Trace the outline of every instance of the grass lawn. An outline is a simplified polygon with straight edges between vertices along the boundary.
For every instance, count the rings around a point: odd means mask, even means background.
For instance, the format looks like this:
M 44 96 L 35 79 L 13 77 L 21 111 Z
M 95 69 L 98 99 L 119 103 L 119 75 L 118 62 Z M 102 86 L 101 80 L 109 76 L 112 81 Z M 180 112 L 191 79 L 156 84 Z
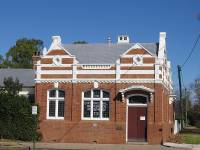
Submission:
M 190 133 L 182 133 L 180 134 L 182 137 L 182 142 L 188 144 L 200 144 L 200 134 Z

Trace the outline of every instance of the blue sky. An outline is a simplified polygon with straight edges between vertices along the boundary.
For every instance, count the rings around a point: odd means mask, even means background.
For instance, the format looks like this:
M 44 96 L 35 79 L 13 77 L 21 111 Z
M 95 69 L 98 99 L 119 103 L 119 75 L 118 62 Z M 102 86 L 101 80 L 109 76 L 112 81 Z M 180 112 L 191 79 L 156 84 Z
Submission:
M 157 42 L 159 38 L 159 32 L 163 31 L 167 32 L 167 43 L 168 55 L 173 67 L 173 71 L 175 71 L 177 64 L 182 64 L 191 49 L 196 38 L 200 32 L 200 20 L 197 19 L 197 15 L 200 14 L 200 0 L 136 0 L 56 0 L 19 0 L 17 1 L 9 0 L 0 1 L 0 54 L 4 55 L 10 47 L 14 44 L 17 39 L 25 37 L 30 38 L 35 38 L 43 40 L 46 47 L 49 47 L 52 35 L 61 35 L 63 43 L 71 43 L 77 40 L 84 40 L 90 43 L 103 43 L 109 35 L 115 43 L 118 34 L 128 34 L 130 37 L 132 42 Z M 196 77 L 200 76 L 200 44 L 198 44 L 191 58 L 183 69 L 184 81 L 186 85 L 190 84 Z M 177 74 L 176 71 L 173 75 L 175 85 L 177 85 Z

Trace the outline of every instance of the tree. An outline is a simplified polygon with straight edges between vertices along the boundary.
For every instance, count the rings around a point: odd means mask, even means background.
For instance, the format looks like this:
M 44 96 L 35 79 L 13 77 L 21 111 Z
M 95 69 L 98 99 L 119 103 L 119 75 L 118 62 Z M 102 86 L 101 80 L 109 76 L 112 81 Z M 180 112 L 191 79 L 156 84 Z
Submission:
M 73 44 L 88 44 L 88 42 L 79 40 L 78 41 L 74 41 Z
M 40 40 L 36 39 L 32 39 L 22 38 L 17 40 L 15 45 L 11 47 L 7 53 L 6 54 L 6 59 L 4 63 L 5 65 L 6 63 L 7 67 L 16 68 L 32 68 L 32 57 L 34 53 L 42 50 L 43 48 L 43 42 Z
M 26 97 L 17 95 L 10 95 L 7 93 L 0 93 L 0 136 L 1 138 L 10 139 L 30 141 L 31 141 L 34 137 L 36 141 L 40 139 L 40 135 L 37 131 L 38 119 L 38 114 L 34 119 L 31 113 L 31 104 L 27 99 Z
M 2 55 L 0 55 L 0 68 L 2 68 L 2 63 L 3 65 L 4 60 Z
M 196 79 L 195 82 L 194 90 L 195 92 L 195 100 L 193 108 L 193 113 L 195 127 L 196 126 L 200 128 L 200 79 Z
M 16 77 L 15 82 L 12 77 L 6 77 L 8 78 L 4 78 L 3 84 L 4 82 L 4 86 L 1 90 L 1 93 L 8 93 L 6 94 L 16 96 L 22 88 L 22 85 L 23 84 L 19 83 L 19 81 Z

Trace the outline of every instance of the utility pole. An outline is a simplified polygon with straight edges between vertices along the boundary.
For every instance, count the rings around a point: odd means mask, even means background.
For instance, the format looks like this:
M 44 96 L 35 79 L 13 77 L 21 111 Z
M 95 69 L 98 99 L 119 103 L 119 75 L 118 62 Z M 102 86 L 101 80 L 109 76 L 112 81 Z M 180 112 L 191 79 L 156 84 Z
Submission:
M 180 107 L 181 115 L 181 129 L 183 129 L 183 110 L 182 97 L 182 90 L 181 77 L 181 66 L 179 65 L 177 65 L 178 73 L 179 87 L 180 103 Z
M 187 115 L 188 107 L 187 109 L 188 105 L 188 95 L 186 87 L 185 89 L 185 121 L 186 127 L 188 124 Z

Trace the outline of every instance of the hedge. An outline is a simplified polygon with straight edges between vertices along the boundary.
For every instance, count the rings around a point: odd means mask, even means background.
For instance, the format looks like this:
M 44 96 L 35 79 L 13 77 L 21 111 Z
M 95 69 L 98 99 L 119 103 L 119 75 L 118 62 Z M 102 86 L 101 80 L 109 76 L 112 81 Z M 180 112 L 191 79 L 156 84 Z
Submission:
M 39 140 L 41 135 L 37 132 L 38 116 L 33 117 L 32 112 L 32 108 L 31 104 L 26 97 L 22 96 L 15 96 L 4 93 L 1 93 L 0 96 L 0 134 L 1 138 L 12 139 L 28 141 L 35 139 L 35 140 Z

